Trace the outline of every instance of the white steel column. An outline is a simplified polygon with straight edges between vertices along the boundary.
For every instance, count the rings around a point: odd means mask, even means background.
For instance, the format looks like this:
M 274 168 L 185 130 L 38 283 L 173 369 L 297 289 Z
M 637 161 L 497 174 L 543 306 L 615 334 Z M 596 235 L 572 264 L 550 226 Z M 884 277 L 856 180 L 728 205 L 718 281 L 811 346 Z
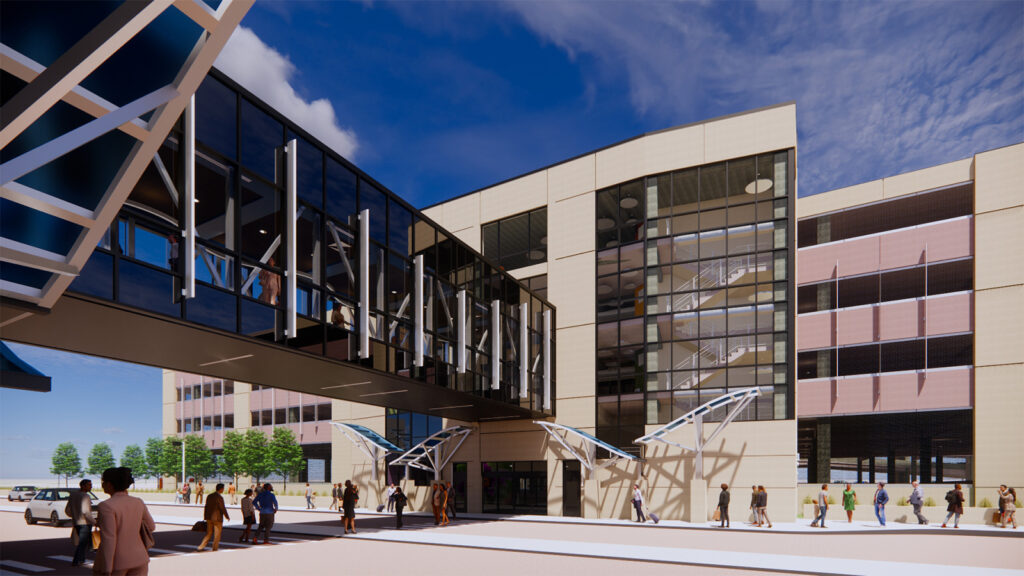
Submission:
M 528 328 L 529 320 L 529 302 L 522 302 L 519 307 L 520 311 L 520 330 L 519 337 L 520 341 L 519 352 L 519 362 L 520 376 L 519 381 L 519 397 L 522 399 L 528 397 L 530 377 L 529 376 L 529 332 Z
M 286 287 L 286 337 L 291 338 L 297 337 L 297 226 L 296 218 L 297 204 L 297 140 L 293 139 L 287 143 L 285 150 L 286 158 L 286 225 L 285 229 Z
M 195 298 L 195 204 L 196 200 L 195 187 L 195 96 L 193 95 L 185 109 L 184 116 L 184 193 L 184 251 L 185 275 L 182 296 L 186 298 Z
M 466 290 L 460 290 L 457 294 L 457 351 L 456 355 L 457 373 L 461 374 L 466 372 L 466 361 L 467 357 L 466 353 L 467 337 L 467 297 Z
M 543 401 L 542 409 L 547 410 L 551 409 L 551 333 L 552 329 L 551 314 L 551 310 L 545 310 L 543 314 Z
M 502 344 L 501 315 L 500 311 L 501 303 L 500 299 L 492 301 L 491 318 L 492 341 L 491 352 L 491 389 L 496 390 L 500 388 L 500 381 L 502 358 Z
M 370 357 L 370 348 L 369 309 L 370 305 L 369 282 L 369 223 L 370 217 L 368 209 L 362 209 L 359 214 L 359 295 L 359 357 L 364 359 Z
M 422 367 L 424 363 L 424 258 L 421 254 L 414 257 L 414 312 L 413 316 L 414 326 L 414 366 Z

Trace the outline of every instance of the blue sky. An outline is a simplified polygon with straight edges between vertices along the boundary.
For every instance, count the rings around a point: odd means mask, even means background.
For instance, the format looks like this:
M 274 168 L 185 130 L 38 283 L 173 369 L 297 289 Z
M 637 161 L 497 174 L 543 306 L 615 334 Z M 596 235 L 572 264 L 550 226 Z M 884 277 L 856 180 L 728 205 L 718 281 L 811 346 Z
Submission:
M 645 132 L 791 100 L 797 101 L 800 194 L 807 195 L 949 161 L 1024 140 L 1024 2 L 796 2 L 767 0 L 762 2 L 257 2 L 217 64 L 327 141 L 392 190 L 422 207 Z
M 69 441 L 75 444 L 84 465 L 91 447 L 98 442 L 107 442 L 118 460 L 126 445 L 134 443 L 144 446 L 146 438 L 161 436 L 161 369 L 8 342 L 15 354 L 51 379 L 51 392 L 45 393 L 0 388 L 0 478 L 35 478 L 48 476 L 53 451 L 59 443 Z
M 797 2 L 768 0 L 761 2 L 257 2 L 220 57 L 217 65 L 416 206 L 422 207 L 645 132 L 791 100 L 797 101 L 800 193 L 806 195 L 963 158 L 981 151 L 1024 141 L 1024 2 Z M 64 440 L 74 440 L 84 458 L 93 442 L 109 441 L 118 457 L 127 443 L 141 443 L 160 432 L 160 370 L 11 344 L 24 359 L 53 378 L 53 392 L 47 395 L 0 389 L 0 477 L 46 475 L 53 446 Z

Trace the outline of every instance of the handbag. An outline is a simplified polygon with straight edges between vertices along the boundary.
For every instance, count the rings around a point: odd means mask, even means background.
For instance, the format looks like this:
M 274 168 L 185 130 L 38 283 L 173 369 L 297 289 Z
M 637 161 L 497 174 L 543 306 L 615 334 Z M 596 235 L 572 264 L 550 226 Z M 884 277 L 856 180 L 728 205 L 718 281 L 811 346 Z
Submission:
M 140 536 L 144 547 L 148 550 L 155 546 L 155 538 L 153 532 L 144 521 L 140 529 Z
M 91 532 L 92 546 L 94 550 L 98 550 L 101 542 L 101 536 L 98 528 Z
M 191 529 L 192 531 L 201 532 L 207 532 L 207 522 L 204 520 L 200 520 L 195 523 Z
M 715 508 L 712 518 L 713 521 L 721 521 L 721 509 L 719 508 Z

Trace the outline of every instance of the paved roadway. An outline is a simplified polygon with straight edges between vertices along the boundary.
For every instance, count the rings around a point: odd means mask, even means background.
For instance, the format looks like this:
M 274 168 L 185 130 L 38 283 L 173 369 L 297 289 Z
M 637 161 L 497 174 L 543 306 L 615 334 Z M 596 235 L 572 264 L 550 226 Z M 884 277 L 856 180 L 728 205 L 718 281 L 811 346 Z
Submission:
M 277 545 L 252 547 L 236 542 L 240 533 L 231 522 L 224 532 L 221 551 L 197 553 L 195 548 L 202 536 L 187 529 L 202 514 L 198 506 L 150 504 L 150 509 L 157 521 L 157 546 L 151 553 L 150 573 L 157 576 L 241 573 L 281 576 L 296 574 L 391 574 L 397 569 L 412 569 L 421 574 L 478 575 L 584 572 L 588 574 L 698 574 L 805 573 L 989 576 L 1008 574 L 1024 575 L 1024 532 L 994 529 L 926 530 L 894 525 L 883 532 L 877 527 L 861 523 L 826 531 L 795 524 L 778 524 L 770 531 L 738 525 L 727 531 L 676 522 L 640 526 L 629 522 L 531 517 L 505 518 L 465 515 L 445 528 L 434 528 L 432 518 L 421 514 L 406 515 L 406 529 L 396 532 L 392 515 L 361 514 L 356 523 L 360 534 L 343 536 L 336 512 L 291 510 L 279 512 L 275 529 Z M 69 527 L 54 528 L 44 523 L 27 527 L 22 517 L 23 505 L 0 505 L 0 576 L 39 574 L 90 574 L 89 567 L 71 569 Z

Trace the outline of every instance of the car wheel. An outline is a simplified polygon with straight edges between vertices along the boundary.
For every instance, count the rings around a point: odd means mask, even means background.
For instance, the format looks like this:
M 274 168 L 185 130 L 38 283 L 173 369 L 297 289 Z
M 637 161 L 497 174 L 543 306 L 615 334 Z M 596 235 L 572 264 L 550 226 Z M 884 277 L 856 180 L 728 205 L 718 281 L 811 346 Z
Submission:
M 25 520 L 28 525 L 32 525 L 36 524 L 36 520 L 32 515 L 31 510 L 26 509 L 25 514 Z
M 53 511 L 50 516 L 50 519 L 53 526 L 57 526 L 59 527 L 61 522 L 58 513 L 55 511 Z

